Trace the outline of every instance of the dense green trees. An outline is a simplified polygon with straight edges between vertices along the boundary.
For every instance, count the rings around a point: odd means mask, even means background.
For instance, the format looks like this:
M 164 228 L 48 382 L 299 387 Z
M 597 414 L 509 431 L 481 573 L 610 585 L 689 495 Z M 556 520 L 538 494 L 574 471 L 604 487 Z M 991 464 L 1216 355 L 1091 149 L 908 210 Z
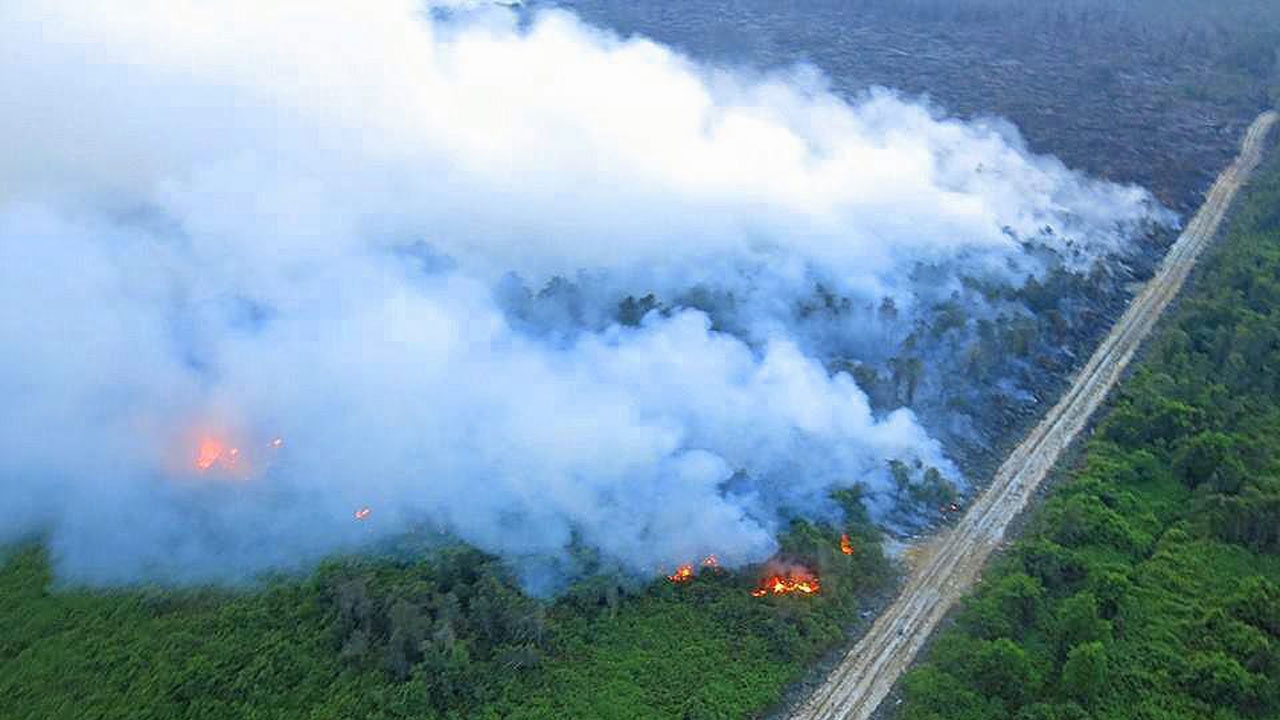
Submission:
M 1105 644 L 1101 640 L 1079 644 L 1071 649 L 1063 666 L 1061 682 L 1063 692 L 1068 697 L 1086 705 L 1091 704 L 1094 698 L 1101 694 L 1105 688 L 1108 676 Z
M 526 718 L 737 718 L 773 703 L 814 657 L 842 640 L 847 622 L 891 576 L 855 491 L 836 496 L 850 519 L 838 527 L 796 522 L 781 538 L 783 554 L 818 570 L 824 590 L 818 597 L 753 598 L 756 572 L 731 573 L 708 569 L 679 586 L 658 578 L 648 586 L 625 588 L 607 575 L 586 579 L 553 603 L 522 594 L 499 560 L 464 547 L 329 562 L 307 578 L 281 580 L 252 591 L 130 589 L 111 592 L 55 588 L 43 550 L 35 545 L 16 550 L 0 564 L 0 717 L 6 718 Z M 841 553 L 839 535 L 849 533 L 855 553 Z
M 1267 718 L 1280 716 L 1280 431 L 1280 208 L 1280 158 L 1274 158 L 1255 181 L 1226 241 L 1206 262 L 1184 302 L 1151 345 L 1140 367 L 1121 389 L 1069 481 L 1060 486 L 1033 519 L 1027 532 L 986 574 L 984 584 L 958 613 L 956 625 L 941 635 L 923 666 L 906 679 L 905 720 L 968 718 L 1050 720 L 1073 718 Z

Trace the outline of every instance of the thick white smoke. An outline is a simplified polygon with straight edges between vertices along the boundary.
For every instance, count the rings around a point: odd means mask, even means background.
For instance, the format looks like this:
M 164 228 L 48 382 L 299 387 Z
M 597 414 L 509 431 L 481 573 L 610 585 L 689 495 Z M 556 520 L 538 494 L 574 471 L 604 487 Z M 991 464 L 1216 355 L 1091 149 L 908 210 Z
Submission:
M 8 149 L 0 170 L 0 428 L 0 482 L 7 512 L 0 540 L 43 532 L 64 578 L 92 581 L 241 579 L 410 530 L 442 530 L 512 559 L 530 573 L 582 545 L 629 572 L 649 573 L 714 552 L 729 565 L 767 558 L 780 516 L 823 512 L 830 490 L 863 482 L 874 490 L 889 488 L 888 459 L 955 471 L 907 409 L 878 417 L 848 374 L 830 375 L 812 351 L 814 328 L 798 329 L 794 307 L 817 286 L 870 307 L 891 296 L 907 318 L 923 292 L 945 295 L 960 271 L 1011 284 L 1041 268 L 1019 240 L 1038 237 L 1076 268 L 1123 247 L 1126 235 L 1154 212 L 1145 192 L 1089 181 L 1023 149 L 1010 129 L 948 120 L 882 90 L 851 104 L 831 95 L 813 70 L 760 78 L 702 66 L 646 39 L 618 39 L 557 11 L 524 18 L 498 7 L 434 13 L 412 2 L 16 2 L 0 6 L 0 132 Z M 820 330 L 880 355 L 887 335 L 875 318 L 855 315 Z M 618 323 L 618 302 L 654 293 L 663 306 L 637 323 Z M 733 328 L 717 327 L 693 296 L 732 306 Z M 207 471 L 195 468 L 202 442 L 219 441 L 223 453 Z M 941 269 L 924 289 L 915 271 L 923 265 Z

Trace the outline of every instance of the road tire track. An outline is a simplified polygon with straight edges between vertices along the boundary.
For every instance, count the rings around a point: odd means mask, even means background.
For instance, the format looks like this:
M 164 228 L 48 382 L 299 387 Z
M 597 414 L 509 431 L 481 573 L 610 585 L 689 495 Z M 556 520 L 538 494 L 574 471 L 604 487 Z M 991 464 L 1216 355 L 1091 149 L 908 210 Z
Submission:
M 1165 257 L 1153 278 L 1144 286 L 1057 403 L 997 470 L 992 482 L 954 527 L 935 536 L 924 548 L 901 593 L 808 700 L 791 716 L 797 720 L 868 720 L 910 664 L 951 607 L 972 588 L 989 556 L 1001 543 L 1008 525 L 1025 507 L 1062 452 L 1069 447 L 1107 395 L 1161 315 L 1180 290 L 1203 249 L 1212 241 L 1238 190 L 1261 161 L 1265 137 L 1280 117 L 1274 110 L 1261 114 L 1248 129 L 1239 155 L 1214 183 L 1201 207 Z

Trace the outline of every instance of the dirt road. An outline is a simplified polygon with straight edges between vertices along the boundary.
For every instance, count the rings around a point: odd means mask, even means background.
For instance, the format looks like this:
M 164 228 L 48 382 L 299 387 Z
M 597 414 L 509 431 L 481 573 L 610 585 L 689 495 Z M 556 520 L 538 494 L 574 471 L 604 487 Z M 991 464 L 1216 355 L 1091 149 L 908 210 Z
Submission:
M 933 538 L 923 550 L 898 599 L 885 611 L 815 693 L 793 716 L 796 720 L 839 719 L 867 720 L 874 712 L 953 604 L 972 587 L 989 555 L 998 547 L 1010 522 L 1022 511 L 1063 450 L 1067 448 L 1102 402 L 1164 310 L 1179 291 L 1202 250 L 1212 240 L 1238 189 L 1260 161 L 1266 135 L 1280 116 L 1269 111 L 1259 116 L 1247 131 L 1239 157 L 1217 178 L 1202 206 L 1166 256 L 1154 277 L 1146 284 L 1058 402 L 997 471 L 992 482 L 955 526 Z

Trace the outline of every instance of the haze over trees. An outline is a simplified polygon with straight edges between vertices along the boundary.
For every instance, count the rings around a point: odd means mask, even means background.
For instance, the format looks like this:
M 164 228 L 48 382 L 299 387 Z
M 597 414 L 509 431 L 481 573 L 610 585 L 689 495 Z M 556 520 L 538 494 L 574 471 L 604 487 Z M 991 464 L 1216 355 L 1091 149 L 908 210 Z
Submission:
M 292 476 L 316 512 L 281 494 L 266 504 L 195 505 L 192 535 L 141 532 L 168 505 L 71 492 L 101 489 L 102 455 L 20 416 L 5 426 L 58 459 L 93 470 L 44 503 L 1 476 L 10 528 L 38 528 L 0 553 L 0 718 L 740 718 L 766 713 L 824 656 L 865 626 L 895 580 L 880 534 L 921 532 L 948 521 L 961 477 L 976 483 L 1047 405 L 1173 237 L 1164 214 L 1124 195 L 1123 232 L 1107 216 L 1090 226 L 1103 241 L 1084 248 L 1059 225 L 993 233 L 1010 261 L 1001 280 L 972 270 L 974 255 L 894 265 L 898 292 L 855 292 L 818 272 L 774 295 L 791 266 L 760 261 L 721 286 L 702 256 L 649 255 L 652 225 L 666 221 L 673 248 L 688 250 L 720 205 L 688 209 L 675 191 L 606 203 L 610 187 L 636 188 L 629 170 L 610 176 L 611 150 L 633 148 L 623 131 L 589 154 L 546 144 L 621 128 L 590 114 L 619 82 L 591 86 L 574 113 L 523 104 L 558 119 L 533 144 L 551 160 L 590 157 L 545 199 L 554 212 L 535 214 L 511 196 L 561 177 L 536 163 L 486 206 L 434 182 L 450 173 L 399 161 L 420 156 L 373 142 L 423 132 L 389 61 L 334 92 L 340 113 L 294 128 L 283 113 L 237 117 L 249 150 L 284 148 L 277 162 L 228 164 L 223 149 L 199 134 L 175 157 L 214 156 L 193 182 L 144 187 L 140 201 L 62 224 L 37 211 L 0 216 L 0 281 L 19 272 L 37 297 L 59 299 L 51 267 L 76 275 L 104 253 L 120 261 L 78 288 L 128 291 L 93 296 L 50 320 L 41 301 L 0 320 L 25 322 L 21 351 L 0 362 L 0 389 L 26 388 L 25 360 L 63 397 L 69 386 L 52 369 L 85 360 L 92 418 L 128 384 L 91 385 L 114 368 L 80 345 L 39 363 L 36 342 L 160 317 L 159 343 L 199 390 L 240 372 L 266 396 L 292 391 L 298 427 L 319 423 L 316 457 Z M 1264 718 L 1280 713 L 1280 480 L 1280 371 L 1280 170 L 1273 160 L 1225 247 L 1115 404 L 1072 482 L 1064 484 L 907 684 L 906 719 L 1060 720 L 1094 716 Z M 786 102 L 832 98 L 915 127 L 977 139 L 944 148 L 996 147 L 1005 159 L 1029 157 L 998 121 L 961 122 L 863 91 L 871 82 L 929 95 L 942 113 L 1011 118 L 1035 152 L 1051 153 L 1094 176 L 1149 187 L 1166 205 L 1186 212 L 1233 151 L 1241 128 L 1277 87 L 1280 2 L 865 0 L 827 1 L 561 2 L 622 33 L 641 31 L 690 51 L 698 70 L 674 61 L 653 88 L 684 87 L 712 74 L 703 58 L 745 65 L 743 87 L 756 88 L 757 70 L 810 60 L 829 76 L 822 83 L 799 71 Z M 752 548 L 814 571 L 823 588 L 817 596 L 752 597 L 769 566 L 697 567 L 686 583 L 639 559 L 659 537 L 693 538 L 690 526 L 612 545 L 630 569 L 598 548 L 645 507 L 658 519 L 674 516 L 669 505 L 639 505 L 629 482 L 594 484 L 628 447 L 665 448 L 667 425 L 641 422 L 644 442 L 623 443 L 634 417 L 589 404 L 606 395 L 665 409 L 698 397 L 706 444 L 746 447 L 748 462 L 724 464 L 707 497 L 751 501 L 759 488 L 819 488 L 778 501 L 776 524 Z M 190 96 L 142 87 L 143 65 L 101 63 L 51 84 L 35 62 L 30 73 L 0 65 L 0 75 L 54 103 L 73 98 L 69 127 L 124 130 L 79 147 L 100 150 L 122 137 L 143 145 L 106 174 L 109 186 L 167 162 L 171 126 L 200 129 L 222 115 L 177 113 Z M 858 443 L 905 407 L 939 444 L 915 455 L 877 446 L 850 472 L 833 472 L 820 442 L 771 446 L 823 412 L 792 418 L 752 396 L 722 416 L 718 380 L 751 376 L 779 324 L 802 349 L 754 377 L 791 380 L 784 398 L 816 386 L 810 410 L 866 397 Z M 563 564 L 519 565 L 533 538 L 512 530 L 558 526 L 547 517 L 477 505 L 483 483 L 543 460 L 564 483 L 517 487 L 538 508 L 561 486 L 622 510 L 612 518 L 578 517 L 548 544 Z M 426 464 L 455 485 L 459 516 L 493 554 L 380 504 L 367 525 L 350 517 L 382 479 L 388 494 L 425 487 L 401 470 Z M 546 244 L 549 271 L 459 278 L 459 258 L 514 227 Z M 74 495 L 119 545 L 88 541 L 81 576 L 122 586 L 84 587 L 63 575 L 74 547 L 40 525 Z M 0 212 L 14 179 L 68 160 L 74 182 L 96 177 L 38 112 L 24 129 L 51 130 L 52 149 L 0 171 Z M 139 583 L 156 567 L 186 572 L 222 563 L 285 570 L 233 587 Z M 76 96 L 118 69 L 137 93 L 130 122 L 110 123 Z M 496 347 L 419 385 L 426 364 L 397 361 L 416 341 L 427 349 Z M 953 167 L 966 183 L 1035 165 L 1081 193 L 1099 187 L 1039 160 Z M 477 119 L 441 123 L 490 148 L 508 116 L 487 106 L 499 90 L 479 97 Z M 424 429 L 421 421 L 478 361 L 471 389 L 500 399 L 483 415 L 467 397 Z M 296 264 L 264 242 L 265 228 L 299 244 L 346 250 L 332 264 Z M 541 38 L 599 61 L 620 47 L 571 25 Z M 301 300 L 335 297 L 350 311 L 269 335 Z M 926 232 L 934 207 L 853 217 L 912 217 L 894 238 L 947 244 L 961 232 Z M 172 539 L 216 536 L 217 519 L 244 541 L 223 555 L 177 554 Z M 613 262 L 629 251 L 643 258 L 612 278 L 549 262 L 560 252 Z M 655 388 L 711 356 L 741 360 L 663 397 Z M 675 186 L 704 169 L 768 188 L 777 173 L 745 174 L 691 162 L 661 177 Z M 241 352 L 270 335 L 272 349 L 298 340 L 286 373 Z M 497 334 L 423 339 L 406 314 Z M 370 356 L 384 363 L 347 384 L 308 374 Z M 789 243 L 803 216 L 782 213 L 750 251 Z M 714 476 L 696 462 L 652 471 L 653 486 Z M 521 64 L 468 65 L 498 68 L 486 81 L 524 97 Z M 143 288 L 157 246 L 183 271 Z M 372 246 L 326 234 L 376 217 Z M 135 361 L 150 349 L 125 332 L 106 358 Z M 351 96 L 382 98 L 389 113 L 347 115 Z M 345 75 L 346 55 L 310 76 L 312 90 Z M 329 155 L 287 149 L 317 134 L 336 139 Z M 314 490 L 331 461 L 359 480 Z M 555 440 L 577 452 L 585 465 L 554 466 Z M 496 436 L 482 473 L 456 471 Z M 411 197 L 441 200 L 422 215 L 395 213 Z M 497 263 L 540 244 L 495 242 Z M 60 249 L 57 239 L 81 244 L 54 259 L 6 252 Z M 99 321 L 94 313 L 143 296 L 150 300 Z M 852 184 L 805 183 L 800 199 Z M 338 191 L 312 181 L 333 160 Z M 307 345 L 339 327 L 347 346 Z M 596 64 L 552 61 L 552 77 Z M 262 65 L 238 54 L 252 88 Z M 1110 204 L 1077 202 L 1064 220 Z M 38 34 L 6 28 L 13 48 Z M 366 120 L 391 132 L 347 134 Z M 758 145 L 746 142 L 724 155 L 750 157 Z M 437 234 L 460 231 L 451 256 Z M 29 471 L 15 450 L 0 465 Z M 250 102 L 210 104 L 253 112 L 260 96 Z M 549 402 L 522 391 L 556 386 Z M 867 262 L 854 256 L 843 269 L 862 274 Z M 129 375 L 143 387 L 169 375 Z M 650 282 L 655 264 L 677 271 Z M 766 456 L 755 476 L 739 467 Z M 555 412 L 524 415 L 541 401 Z
M 885 90 L 840 98 L 815 73 L 764 74 L 709 65 L 645 38 L 622 38 L 565 12 L 524 12 L 487 3 L 453 3 L 424 14 L 415 0 L 364 7 L 293 0 L 282 13 L 248 0 L 181 0 L 166 13 L 137 14 L 110 5 L 51 0 L 0 8 L 0 42 L 16 49 L 0 84 L 26 100 L 0 122 L 24 153 L 0 171 L 0 337 L 25 349 L 0 363 L 0 386 L 14 388 L 16 401 L 0 405 L 15 450 L 0 457 L 14 512 L 0 539 L 47 533 L 58 576 L 85 582 L 241 582 L 265 571 L 308 569 L 325 557 L 417 530 L 444 543 L 454 538 L 506 559 L 528 591 L 551 594 L 588 571 L 573 550 L 582 545 L 601 553 L 600 568 L 645 578 L 714 552 L 728 568 L 767 561 L 790 520 L 835 521 L 832 491 L 861 487 L 874 518 L 905 533 L 939 520 L 933 500 L 965 488 L 971 463 L 1044 399 L 1141 274 L 1144 247 L 1169 234 L 1174 217 L 1141 187 L 1098 181 L 1028 149 L 1003 121 L 958 119 Z M 107 61 L 87 63 L 78 48 L 89 46 Z

